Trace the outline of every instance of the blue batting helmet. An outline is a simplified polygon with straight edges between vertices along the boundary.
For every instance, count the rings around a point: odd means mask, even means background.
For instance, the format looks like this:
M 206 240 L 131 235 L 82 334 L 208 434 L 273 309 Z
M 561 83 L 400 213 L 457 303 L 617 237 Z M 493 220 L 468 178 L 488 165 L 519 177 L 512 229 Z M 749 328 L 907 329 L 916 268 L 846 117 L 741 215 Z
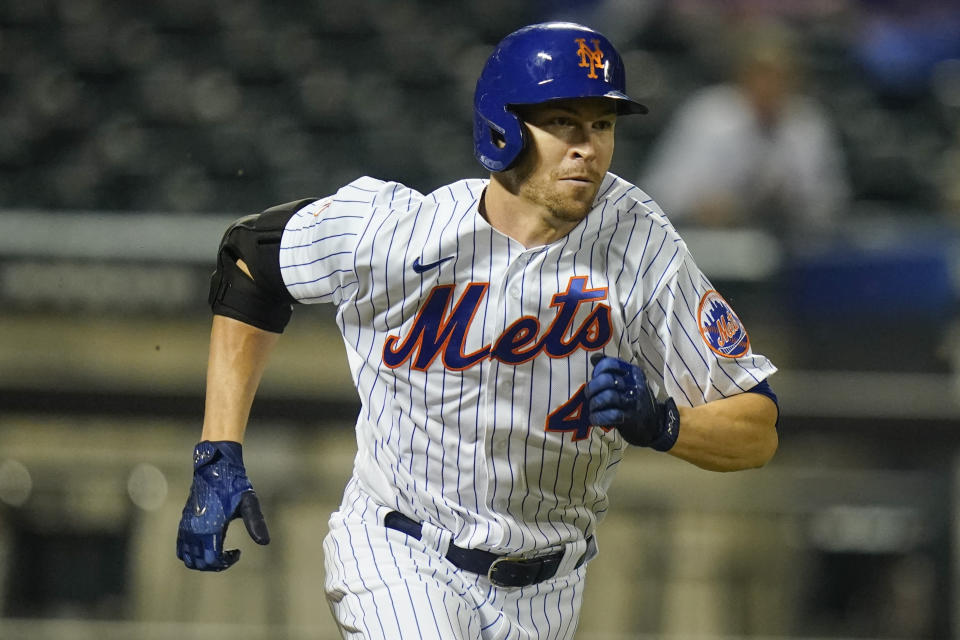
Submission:
M 491 171 L 505 171 L 516 161 L 524 147 L 524 133 L 520 118 L 510 109 L 514 105 L 536 104 L 551 100 L 586 97 L 604 97 L 616 100 L 618 114 L 647 113 L 647 107 L 632 100 L 625 93 L 625 70 L 621 57 L 605 36 L 585 26 L 567 22 L 551 22 L 531 25 L 515 31 L 502 40 L 488 59 L 477 83 L 474 98 L 474 153 L 482 165 Z

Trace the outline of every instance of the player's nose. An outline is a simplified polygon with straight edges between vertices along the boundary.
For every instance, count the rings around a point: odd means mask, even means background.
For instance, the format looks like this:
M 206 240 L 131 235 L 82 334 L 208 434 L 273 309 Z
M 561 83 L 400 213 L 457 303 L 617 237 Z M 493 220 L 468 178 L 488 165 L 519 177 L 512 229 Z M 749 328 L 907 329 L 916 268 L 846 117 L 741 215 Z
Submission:
M 579 133 L 570 140 L 569 147 L 569 152 L 571 156 L 577 159 L 591 159 L 596 156 L 596 145 L 589 131 L 584 131 Z

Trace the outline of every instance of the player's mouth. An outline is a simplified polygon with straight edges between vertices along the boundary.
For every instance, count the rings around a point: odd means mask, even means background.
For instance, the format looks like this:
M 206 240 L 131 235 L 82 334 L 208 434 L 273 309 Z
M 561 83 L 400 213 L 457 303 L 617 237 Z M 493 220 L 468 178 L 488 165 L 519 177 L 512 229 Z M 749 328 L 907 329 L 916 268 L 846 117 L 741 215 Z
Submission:
M 590 176 L 586 175 L 578 174 L 573 175 L 560 176 L 559 180 L 567 182 L 578 183 L 584 185 L 592 185 L 596 183 L 596 180 Z

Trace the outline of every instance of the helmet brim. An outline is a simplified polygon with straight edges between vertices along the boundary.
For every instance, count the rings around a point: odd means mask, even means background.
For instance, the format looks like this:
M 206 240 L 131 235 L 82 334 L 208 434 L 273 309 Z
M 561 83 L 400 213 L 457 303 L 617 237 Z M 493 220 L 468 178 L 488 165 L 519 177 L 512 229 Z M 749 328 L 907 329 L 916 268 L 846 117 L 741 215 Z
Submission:
M 503 106 L 508 110 L 512 107 L 519 106 L 528 106 L 563 100 L 572 100 L 588 98 L 608 98 L 614 101 L 617 115 L 646 114 L 650 112 L 646 105 L 636 102 L 623 93 L 618 91 L 610 91 L 604 94 L 596 96 L 580 96 L 576 98 L 562 97 L 552 98 L 545 100 L 541 100 L 534 102 L 511 102 Z
M 617 111 L 618 115 L 643 114 L 649 113 L 648 107 L 631 99 L 624 93 L 615 91 L 611 91 L 603 96 L 616 100 Z

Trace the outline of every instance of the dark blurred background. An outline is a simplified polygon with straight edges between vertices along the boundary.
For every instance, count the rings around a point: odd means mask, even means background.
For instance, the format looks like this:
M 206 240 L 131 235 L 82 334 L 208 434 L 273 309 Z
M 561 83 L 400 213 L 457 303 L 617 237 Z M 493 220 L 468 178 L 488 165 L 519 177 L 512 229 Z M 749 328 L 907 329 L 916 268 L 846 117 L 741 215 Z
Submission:
M 263 500 L 275 542 L 257 550 L 232 529 L 229 544 L 244 548 L 243 560 L 226 575 L 200 575 L 181 568 L 173 553 L 176 525 L 190 481 L 190 451 L 199 434 L 209 319 L 205 292 L 220 234 L 232 219 L 288 200 L 328 194 L 361 174 L 402 181 L 424 193 L 459 178 L 484 176 L 472 153 L 472 91 L 482 63 L 500 38 L 521 25 L 549 19 L 579 20 L 608 34 L 626 60 L 629 93 L 650 106 L 650 115 L 620 120 L 613 171 L 651 193 L 681 231 L 701 267 L 746 323 L 754 347 L 781 367 L 771 382 L 781 398 L 781 452 L 765 469 L 729 475 L 710 474 L 647 451 L 632 452 L 613 488 L 614 509 L 599 531 L 602 551 L 591 570 L 579 638 L 960 638 L 960 322 L 960 5 L 945 1 L 792 0 L 531 2 L 168 0 L 140 3 L 97 0 L 0 0 L 0 638 L 336 638 L 323 597 L 320 540 L 351 468 L 356 401 L 331 309 L 299 309 L 264 379 L 246 442 L 248 469 Z

